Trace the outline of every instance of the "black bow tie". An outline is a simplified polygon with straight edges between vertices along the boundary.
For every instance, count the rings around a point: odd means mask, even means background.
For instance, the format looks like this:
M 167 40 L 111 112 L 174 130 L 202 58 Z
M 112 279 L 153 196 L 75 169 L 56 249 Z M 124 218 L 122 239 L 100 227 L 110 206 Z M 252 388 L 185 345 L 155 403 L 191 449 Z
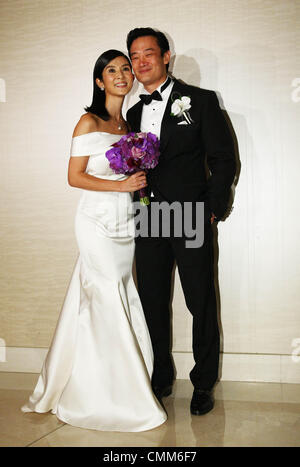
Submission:
M 152 101 L 153 100 L 155 100 L 162 101 L 162 97 L 160 93 L 156 90 L 150 95 L 144 94 L 142 94 L 139 96 L 141 100 L 145 105 L 149 105 Z
M 151 95 L 147 94 L 142 94 L 139 96 L 141 100 L 145 105 L 149 105 L 153 99 L 154 100 L 162 101 L 162 97 L 158 90 L 155 90 Z M 169 76 L 167 80 L 161 88 L 160 91 L 161 93 L 167 88 L 171 81 L 171 79 Z

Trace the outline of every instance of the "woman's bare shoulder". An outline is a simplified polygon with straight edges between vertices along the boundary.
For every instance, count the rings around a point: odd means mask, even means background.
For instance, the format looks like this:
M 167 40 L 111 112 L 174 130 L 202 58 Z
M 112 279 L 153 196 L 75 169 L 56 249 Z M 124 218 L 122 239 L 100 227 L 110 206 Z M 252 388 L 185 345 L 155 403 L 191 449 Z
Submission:
M 81 135 L 92 132 L 97 131 L 98 131 L 99 125 L 99 124 L 96 117 L 90 113 L 86 113 L 81 116 L 79 120 L 74 129 L 72 137 L 80 136 Z

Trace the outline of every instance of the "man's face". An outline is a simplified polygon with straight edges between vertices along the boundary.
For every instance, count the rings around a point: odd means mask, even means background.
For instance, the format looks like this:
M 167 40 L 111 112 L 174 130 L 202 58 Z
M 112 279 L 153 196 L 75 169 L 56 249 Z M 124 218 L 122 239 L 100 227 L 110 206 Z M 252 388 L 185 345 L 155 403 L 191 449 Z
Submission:
M 133 42 L 130 49 L 130 56 L 132 63 L 133 70 L 138 81 L 142 83 L 147 90 L 147 87 L 155 89 L 166 77 L 166 64 L 169 63 L 170 57 L 170 51 L 166 52 L 162 57 L 160 48 L 155 37 L 151 36 L 145 36 L 135 39 Z

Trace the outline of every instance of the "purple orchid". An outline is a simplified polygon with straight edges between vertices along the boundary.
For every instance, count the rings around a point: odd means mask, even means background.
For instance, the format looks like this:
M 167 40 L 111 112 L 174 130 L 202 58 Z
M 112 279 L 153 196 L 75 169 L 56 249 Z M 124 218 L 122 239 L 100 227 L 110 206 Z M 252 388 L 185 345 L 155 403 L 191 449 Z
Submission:
M 131 132 L 126 135 L 123 135 L 119 141 L 113 144 L 111 149 L 106 152 L 106 156 L 109 161 L 110 168 L 117 174 L 121 174 L 130 175 L 142 170 L 146 171 L 154 168 L 158 164 L 160 152 L 159 151 L 159 141 L 155 134 L 142 132 L 137 133 Z M 140 198 L 141 204 L 149 204 L 149 200 L 144 190 L 140 190 Z

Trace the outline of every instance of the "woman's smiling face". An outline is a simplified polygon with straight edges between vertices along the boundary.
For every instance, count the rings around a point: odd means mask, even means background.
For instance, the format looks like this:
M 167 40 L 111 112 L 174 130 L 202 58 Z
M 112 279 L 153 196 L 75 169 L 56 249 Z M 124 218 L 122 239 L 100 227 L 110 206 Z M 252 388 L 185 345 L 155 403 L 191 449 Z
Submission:
M 121 96 L 125 95 L 131 90 L 133 83 L 134 77 L 132 73 L 130 64 L 126 58 L 122 56 L 119 56 L 109 62 L 104 69 L 102 73 L 102 81 L 98 77 L 96 80 L 97 85 L 100 87 L 104 87 L 106 94 Z

